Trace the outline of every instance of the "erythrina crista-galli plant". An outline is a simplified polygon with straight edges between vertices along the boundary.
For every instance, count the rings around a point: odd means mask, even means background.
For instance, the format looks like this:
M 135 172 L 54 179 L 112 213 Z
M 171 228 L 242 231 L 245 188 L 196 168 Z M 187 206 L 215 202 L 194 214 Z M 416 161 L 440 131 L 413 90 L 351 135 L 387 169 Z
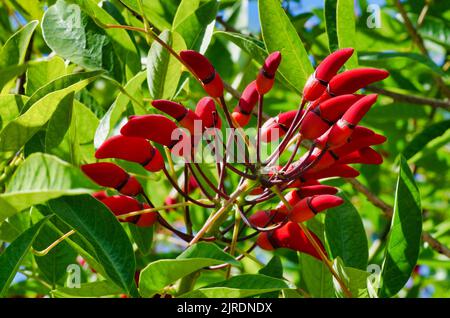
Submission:
M 4 1 L 0 5 L 0 296 L 151 298 L 228 297 L 406 297 L 448 295 L 444 261 L 450 254 L 448 247 L 446 187 L 449 93 L 446 73 L 449 64 L 441 34 L 447 5 L 430 1 L 419 7 L 411 1 L 375 5 L 350 1 L 326 1 L 309 12 L 303 3 L 274 0 L 243 1 L 193 0 L 45 1 Z M 181 311 L 189 311 L 187 301 Z

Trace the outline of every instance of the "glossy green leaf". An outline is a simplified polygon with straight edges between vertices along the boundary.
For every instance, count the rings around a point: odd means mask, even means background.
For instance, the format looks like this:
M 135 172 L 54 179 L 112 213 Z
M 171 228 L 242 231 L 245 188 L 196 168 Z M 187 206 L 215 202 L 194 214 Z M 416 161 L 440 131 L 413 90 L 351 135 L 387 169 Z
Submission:
M 48 46 L 60 56 L 65 58 L 89 70 L 95 70 L 100 69 L 105 70 L 115 78 L 121 79 L 122 75 L 121 71 L 120 62 L 114 51 L 112 43 L 109 37 L 103 29 L 96 25 L 94 21 L 76 4 L 70 4 L 63 0 L 58 0 L 55 5 L 49 7 L 44 15 L 42 23 L 43 36 Z
M 394 211 L 381 274 L 381 284 L 379 292 L 380 297 L 390 297 L 395 295 L 407 282 L 416 264 L 419 255 L 422 227 L 422 220 L 420 194 L 405 158 L 401 155 L 400 160 L 400 169 L 398 177 L 395 195 Z
M 26 25 L 11 36 L 0 50 L 0 90 L 11 80 L 25 71 L 26 65 L 24 64 L 27 51 L 31 38 L 38 24 L 38 21 L 31 21 Z
M 122 293 L 121 289 L 117 287 L 109 281 L 105 280 L 90 282 L 81 284 L 79 288 L 75 288 L 61 287 L 51 291 L 51 294 L 56 298 L 93 298 L 109 296 L 117 295 Z
M 192 13 L 177 21 L 178 25 L 174 26 L 173 30 L 181 35 L 185 42 L 187 49 L 195 50 L 204 53 L 208 46 L 211 39 L 214 27 L 216 15 L 218 8 L 218 4 L 216 0 L 209 0 L 199 5 L 199 7 Z
M 99 189 L 95 184 L 82 173 L 80 169 L 70 165 L 56 157 L 49 155 L 40 153 L 36 153 L 29 156 L 20 166 L 16 171 L 8 184 L 4 193 L 0 195 L 0 221 L 34 205 L 46 202 L 48 200 L 65 195 L 77 195 L 83 193 L 89 193 Z
M 19 115 L 21 110 L 24 106 L 28 99 L 26 96 L 9 94 L 7 95 L 0 95 L 0 130 L 4 127 L 11 121 L 15 119 Z
M 160 30 L 170 29 L 173 20 L 180 0 L 143 0 L 142 2 L 144 15 L 153 25 Z M 121 0 L 121 2 L 135 12 L 141 15 L 142 13 L 139 4 L 139 0 Z
M 90 195 L 80 195 L 71 197 L 67 196 L 52 200 L 49 203 L 50 210 L 72 228 L 90 244 L 95 252 L 94 256 L 101 265 L 111 280 L 125 292 L 131 292 L 134 280 L 135 266 L 135 259 L 131 243 L 123 228 L 113 214 L 105 206 Z
M 443 135 L 450 127 L 450 120 L 446 120 L 439 122 L 435 123 L 427 127 L 422 131 L 416 135 L 414 137 L 406 146 L 402 153 L 406 160 L 410 159 L 419 152 L 429 143 L 435 139 Z
M 280 51 L 282 55 L 282 59 L 279 70 L 293 86 L 298 89 L 302 89 L 307 79 L 313 71 L 308 55 L 298 34 L 288 17 L 281 6 L 281 3 L 277 0 L 260 0 L 258 3 L 259 17 L 262 31 L 262 35 L 268 52 Z
M 0 297 L 2 297 L 6 292 L 25 256 L 29 251 L 33 242 L 41 229 L 48 219 L 47 218 L 42 220 L 27 230 L 23 233 L 13 242 L 8 247 L 0 256 Z
M 153 262 L 148 265 L 141 271 L 139 285 L 140 294 L 144 297 L 151 297 L 162 290 L 165 287 L 183 277 L 209 266 L 221 264 L 223 261 L 210 258 L 189 258 L 185 259 L 164 259 Z
M 40 88 L 51 82 L 56 78 L 66 75 L 67 71 L 65 63 L 63 59 L 57 56 L 56 56 L 48 60 L 43 61 L 33 64 L 28 67 L 26 75 L 27 79 L 25 86 L 25 91 L 26 95 L 30 96 L 36 92 Z
M 94 80 L 94 78 L 102 73 L 97 71 L 82 75 L 78 79 L 75 83 L 62 89 L 51 92 L 39 99 L 29 107 L 27 111 L 20 116 L 9 123 L 0 133 L 0 152 L 6 153 L 5 156 L 9 153 L 14 153 L 20 149 L 26 142 L 46 124 L 51 117 L 61 101 L 71 93 L 80 90 Z M 33 98 L 32 96 L 24 107 L 27 108 Z M 40 95 L 40 89 L 33 96 L 39 93 Z
M 327 210 L 325 220 L 325 228 L 326 238 L 333 258 L 340 257 L 347 267 L 352 267 L 364 270 L 366 269 L 368 260 L 368 243 L 361 217 L 356 209 L 351 203 L 348 198 L 343 192 L 338 195 L 346 201 L 340 206 Z
M 259 295 L 270 292 L 279 291 L 283 289 L 289 288 L 288 284 L 283 280 L 259 274 L 244 274 L 242 275 L 234 276 L 227 280 L 209 285 L 182 295 L 179 297 L 184 298 L 241 298 Z
M 339 48 L 356 47 L 354 42 L 356 37 L 355 24 L 355 17 L 354 0 L 337 0 L 336 10 L 336 25 Z M 350 69 L 358 67 L 358 63 L 357 52 L 354 52 L 351 58 L 346 62 L 345 66 Z
M 131 223 L 128 224 L 131 236 L 133 240 L 136 244 L 141 254 L 146 255 L 150 253 L 151 251 L 153 240 L 154 231 L 154 227 L 141 227 Z
M 158 42 L 153 42 L 148 54 L 147 63 L 147 81 L 151 99 L 171 99 L 175 95 L 180 77 L 181 77 L 182 67 L 181 63 L 174 57 L 163 47 Z M 186 48 L 183 39 L 178 33 L 173 33 L 166 30 L 159 37 L 176 52 L 178 52 Z
M 337 22 L 336 18 L 337 8 L 337 0 L 324 0 L 324 9 L 325 23 L 328 40 L 329 48 L 330 53 L 338 49 L 339 49 L 339 44 L 337 32 Z
M 225 252 L 214 243 L 202 242 L 198 242 L 185 251 L 176 258 L 179 259 L 204 258 L 209 258 L 222 261 L 223 263 L 227 263 L 232 264 L 236 266 L 240 266 L 240 263 L 237 261 L 229 254 Z
M 268 54 L 264 46 L 264 43 L 252 37 L 240 34 L 229 32 L 218 31 L 213 34 L 216 36 L 232 42 L 242 50 L 248 54 L 250 58 L 254 59 L 258 64 L 263 65 L 264 61 Z M 301 93 L 302 89 L 301 87 L 297 87 L 287 79 L 286 75 L 279 67 L 278 71 L 281 76 L 276 78 L 284 85 L 290 89 L 299 93 Z
M 353 298 L 368 298 L 369 294 L 367 286 L 368 282 L 369 272 L 354 268 L 345 266 L 342 260 L 339 257 L 334 260 L 333 265 L 334 269 L 350 292 Z M 346 297 L 342 291 L 341 287 L 335 278 L 333 276 L 333 281 L 337 294 L 341 297 Z
M 32 36 L 38 24 L 38 21 L 32 21 L 12 35 L 1 49 L 0 52 L 0 71 L 3 67 L 22 64 L 25 58 L 27 49 Z
M 276 278 L 283 278 L 283 269 L 281 260 L 279 256 L 275 255 L 271 258 L 271 259 L 266 265 L 266 266 L 262 268 L 257 273 Z

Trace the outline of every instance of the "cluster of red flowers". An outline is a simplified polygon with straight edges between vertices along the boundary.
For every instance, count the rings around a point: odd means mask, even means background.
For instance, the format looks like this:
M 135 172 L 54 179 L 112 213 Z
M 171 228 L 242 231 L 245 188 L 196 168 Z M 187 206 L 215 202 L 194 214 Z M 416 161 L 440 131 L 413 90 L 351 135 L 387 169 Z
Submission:
M 222 80 L 208 60 L 198 52 L 188 50 L 180 52 L 180 59 L 201 84 L 208 95 L 199 101 L 194 111 L 176 102 L 165 100 L 153 100 L 152 106 L 171 117 L 174 121 L 163 115 L 154 114 L 139 116 L 131 116 L 118 135 L 107 139 L 95 152 L 96 159 L 120 159 L 138 163 L 151 172 L 162 171 L 178 193 L 187 200 L 206 208 L 218 208 L 231 197 L 222 181 L 228 173 L 237 173 L 241 178 L 241 185 L 245 179 L 252 180 L 252 187 L 239 202 L 241 216 L 247 226 L 257 230 L 243 239 L 258 235 L 257 243 L 261 248 L 269 250 L 282 247 L 304 252 L 319 258 L 318 253 L 298 224 L 313 218 L 317 213 L 344 203 L 334 187 L 320 184 L 320 180 L 332 177 L 353 178 L 360 174 L 348 164 L 381 164 L 382 158 L 371 146 L 383 143 L 386 139 L 368 128 L 360 126 L 359 122 L 376 101 L 377 95 L 362 95 L 355 92 L 374 82 L 386 79 L 388 71 L 371 68 L 359 68 L 338 73 L 353 52 L 352 48 L 337 50 L 324 59 L 309 78 L 304 88 L 302 101 L 298 108 L 269 119 L 263 123 L 262 116 L 264 97 L 273 87 L 277 70 L 281 62 L 281 55 L 278 51 L 269 55 L 255 80 L 246 87 L 233 111 L 228 110 L 224 97 L 224 86 Z M 195 153 L 197 132 L 196 122 L 201 122 L 200 134 L 209 129 L 221 129 L 222 121 L 215 103 L 217 102 L 229 127 L 234 129 L 247 126 L 256 107 L 258 133 L 256 138 L 257 162 L 244 162 L 242 170 L 224 161 L 217 164 L 220 180 L 217 185 L 203 175 L 200 168 L 194 170 L 188 159 Z M 117 190 L 121 195 L 108 196 L 103 192 L 94 196 L 118 215 L 153 207 L 136 178 L 112 162 L 98 162 L 82 166 L 82 170 L 99 185 Z M 186 171 L 190 172 L 189 182 L 180 187 L 166 170 L 164 157 L 152 143 L 171 149 L 173 154 L 186 158 Z M 121 221 L 133 222 L 140 226 L 150 226 L 159 220 L 162 225 L 168 225 L 158 212 L 150 212 L 128 218 Z M 286 192 L 284 199 L 274 209 L 252 213 L 253 207 L 276 197 L 273 187 Z M 260 144 L 279 141 L 275 150 L 264 162 L 259 155 Z M 189 152 L 174 153 L 175 145 L 189 141 Z M 192 197 L 192 192 L 199 188 L 210 203 Z M 289 159 L 282 165 L 277 164 L 285 150 L 290 153 Z M 179 231 L 173 232 L 188 241 L 192 236 Z M 167 205 L 178 202 L 173 195 L 166 199 Z M 203 187 L 210 186 L 217 196 L 211 196 Z M 308 150 L 298 158 L 297 154 L 303 145 Z M 225 240 L 226 228 L 216 239 Z M 174 134 L 178 127 L 184 128 L 186 132 Z M 313 236 L 318 246 L 322 246 L 318 238 Z M 140 196 L 146 200 L 145 205 L 139 201 Z M 261 171 L 271 171 L 267 175 Z

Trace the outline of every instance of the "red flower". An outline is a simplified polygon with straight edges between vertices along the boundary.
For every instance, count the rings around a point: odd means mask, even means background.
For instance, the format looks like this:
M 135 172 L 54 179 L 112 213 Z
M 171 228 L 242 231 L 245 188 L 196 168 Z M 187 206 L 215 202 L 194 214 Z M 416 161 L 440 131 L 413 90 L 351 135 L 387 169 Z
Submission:
M 273 86 L 276 72 L 281 61 L 281 53 L 277 51 L 270 54 L 266 59 L 257 77 L 256 82 L 256 87 L 260 95 L 263 95 L 270 91 Z

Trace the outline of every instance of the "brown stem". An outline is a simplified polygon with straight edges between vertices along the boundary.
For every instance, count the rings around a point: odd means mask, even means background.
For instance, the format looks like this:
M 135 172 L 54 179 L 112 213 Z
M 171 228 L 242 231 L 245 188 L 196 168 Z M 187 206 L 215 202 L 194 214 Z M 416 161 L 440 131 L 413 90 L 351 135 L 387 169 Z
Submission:
M 399 102 L 403 102 L 420 105 L 428 105 L 434 108 L 443 108 L 450 111 L 450 102 L 446 101 L 443 101 L 431 98 L 422 97 L 413 95 L 406 95 L 394 92 L 388 90 L 373 86 L 368 86 L 366 89 L 369 91 L 380 94 L 390 97 L 395 101 Z
M 344 179 L 349 183 L 350 183 L 355 190 L 363 194 L 368 200 L 370 202 L 377 207 L 380 208 L 387 217 L 392 218 L 393 212 L 393 207 L 388 204 L 382 200 L 374 194 L 365 186 L 355 179 Z M 428 232 L 422 232 L 422 239 L 430 245 L 430 247 L 439 253 L 444 255 L 450 258 L 450 249 L 431 236 Z
M 422 54 L 428 57 L 429 55 L 428 51 L 425 46 L 423 39 L 416 29 L 413 24 L 409 18 L 405 9 L 403 5 L 400 0 L 395 0 L 395 4 L 404 22 L 404 24 L 413 41 L 420 50 Z M 443 94 L 448 98 L 450 98 L 450 89 L 446 85 L 442 78 L 438 76 L 433 76 L 440 89 Z

